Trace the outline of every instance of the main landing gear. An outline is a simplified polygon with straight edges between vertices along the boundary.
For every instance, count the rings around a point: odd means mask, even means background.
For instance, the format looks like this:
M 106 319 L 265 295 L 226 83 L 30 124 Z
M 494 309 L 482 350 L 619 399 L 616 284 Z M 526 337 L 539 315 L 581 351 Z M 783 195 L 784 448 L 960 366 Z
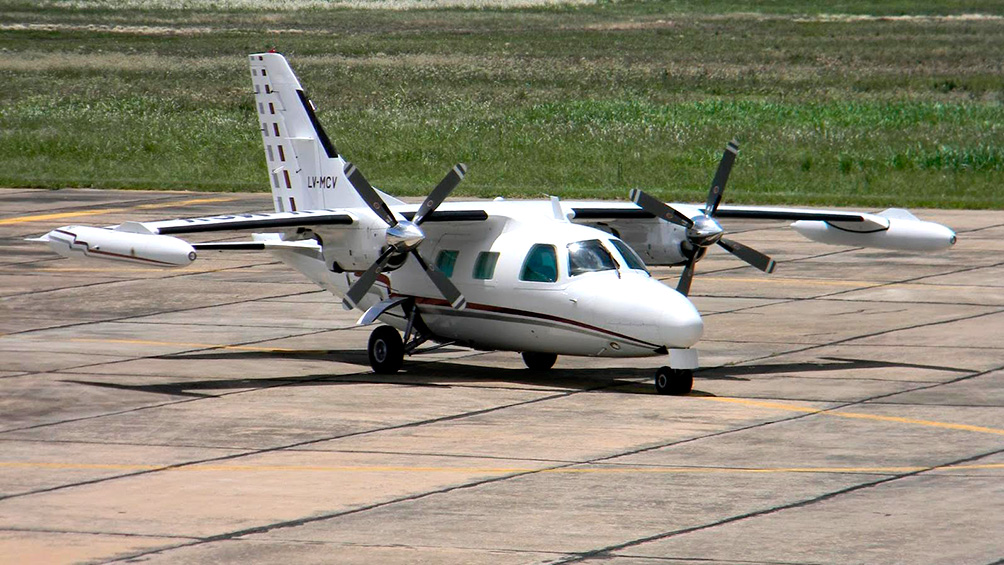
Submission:
M 411 355 L 416 352 L 417 348 L 432 338 L 432 333 L 423 321 L 412 299 L 395 299 L 381 304 L 381 309 L 377 312 L 372 314 L 374 319 L 387 310 L 400 305 L 406 317 L 406 325 L 403 338 L 396 328 L 389 326 L 380 326 L 373 331 L 369 339 L 367 351 L 370 364 L 375 373 L 392 374 L 398 372 L 402 367 L 405 354 Z M 423 351 L 431 351 L 450 344 L 454 342 L 441 342 L 441 344 Z M 370 316 L 369 310 L 365 316 Z
M 380 326 L 371 333 L 368 344 L 368 355 L 371 366 L 375 372 L 383 374 L 394 374 L 402 367 L 405 349 L 403 340 L 397 330 L 390 326 Z
M 654 382 L 657 393 L 661 395 L 675 395 L 679 396 L 688 394 L 693 389 L 693 370 L 689 369 L 673 369 L 664 365 L 658 369 L 655 376 Z

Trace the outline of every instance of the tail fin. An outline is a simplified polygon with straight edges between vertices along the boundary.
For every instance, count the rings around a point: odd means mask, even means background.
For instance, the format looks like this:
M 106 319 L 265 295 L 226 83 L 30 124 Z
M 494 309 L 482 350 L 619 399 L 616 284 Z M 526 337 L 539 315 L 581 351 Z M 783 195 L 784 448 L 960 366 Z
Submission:
M 276 212 L 358 206 L 364 205 L 343 173 L 344 163 L 316 117 L 313 104 L 307 97 L 298 80 L 284 57 L 276 53 L 261 53 L 249 55 L 256 104 Z

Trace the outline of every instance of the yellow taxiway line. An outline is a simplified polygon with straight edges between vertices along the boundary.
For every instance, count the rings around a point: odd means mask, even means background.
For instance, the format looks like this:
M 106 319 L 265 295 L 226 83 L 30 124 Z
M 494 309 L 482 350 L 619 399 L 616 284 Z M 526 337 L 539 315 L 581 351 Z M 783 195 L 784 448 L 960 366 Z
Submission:
M 238 197 L 214 197 L 212 198 L 200 198 L 162 203 L 143 204 L 132 207 L 126 207 L 84 210 L 69 212 L 24 216 L 0 219 L 0 225 L 6 225 L 73 218 L 124 212 L 132 210 L 165 208 L 198 204 L 231 201 Z
M 250 346 L 219 344 L 198 343 L 192 342 L 171 342 L 150 340 L 130 339 L 104 339 L 72 338 L 67 341 L 89 343 L 133 344 L 138 345 L 195 348 L 206 349 L 240 350 L 259 351 L 264 351 L 280 353 L 316 353 L 316 351 L 310 350 L 283 348 Z
M 783 403 L 769 402 L 738 398 L 722 397 L 698 397 L 704 400 L 732 403 L 774 410 L 818 414 L 825 416 L 899 423 L 991 434 L 1004 435 L 1004 429 L 1000 429 L 980 426 L 932 421 L 919 419 L 850 412 L 840 412 Z
M 706 281 L 715 282 L 741 282 L 762 285 L 777 284 L 804 285 L 833 286 L 852 287 L 866 287 L 884 283 L 880 281 L 829 280 L 824 280 L 797 278 L 783 277 L 778 276 L 754 278 L 748 278 L 728 277 L 709 275 L 704 275 L 702 282 Z

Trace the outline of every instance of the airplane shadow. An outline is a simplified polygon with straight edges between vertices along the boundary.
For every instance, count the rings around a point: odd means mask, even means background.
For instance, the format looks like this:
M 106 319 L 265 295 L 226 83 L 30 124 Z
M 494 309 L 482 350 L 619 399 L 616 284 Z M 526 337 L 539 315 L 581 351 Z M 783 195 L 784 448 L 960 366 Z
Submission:
M 419 363 L 406 363 L 402 372 L 392 375 L 366 373 L 342 376 L 326 374 L 318 374 L 282 377 L 181 380 L 173 382 L 137 385 L 81 380 L 63 380 L 70 383 L 107 388 L 195 398 L 217 397 L 230 391 L 262 389 L 283 386 L 357 386 L 363 384 L 387 384 L 400 386 L 449 388 L 453 386 L 476 385 L 489 386 L 493 383 L 503 386 L 626 394 L 655 394 L 652 384 L 653 369 L 625 367 L 607 368 L 556 368 L 540 373 L 521 368 L 487 367 L 441 360 Z M 773 363 L 700 369 L 694 374 L 697 380 L 716 380 L 749 381 L 751 376 L 893 367 L 962 372 L 970 370 L 952 367 L 831 357 L 824 357 L 822 362 Z M 326 360 L 368 367 L 366 351 L 346 350 L 283 352 L 221 350 L 196 354 L 166 355 L 161 358 L 218 360 L 233 359 L 267 359 L 284 358 Z M 691 396 L 714 396 L 695 389 Z
M 933 365 L 835 357 L 821 357 L 824 362 L 770 363 L 747 365 L 713 367 L 699 370 L 695 375 L 700 378 L 716 380 L 735 380 L 738 375 L 764 375 L 790 373 L 803 373 L 884 368 L 908 368 L 966 373 L 971 372 L 971 369 Z

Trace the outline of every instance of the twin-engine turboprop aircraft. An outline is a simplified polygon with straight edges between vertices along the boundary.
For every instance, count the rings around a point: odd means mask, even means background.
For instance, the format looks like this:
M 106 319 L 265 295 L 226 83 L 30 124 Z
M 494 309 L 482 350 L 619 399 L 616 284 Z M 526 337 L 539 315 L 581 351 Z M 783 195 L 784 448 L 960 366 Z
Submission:
M 956 234 L 942 225 L 918 220 L 906 211 L 893 209 L 875 214 L 783 208 L 721 205 L 722 195 L 738 149 L 734 142 L 727 145 L 705 205 L 666 204 L 638 190 L 631 191 L 631 202 L 514 201 L 443 202 L 467 172 L 462 164 L 455 166 L 420 205 L 407 204 L 372 187 L 359 169 L 343 160 L 316 117 L 315 110 L 283 55 L 262 52 L 248 57 L 275 208 L 273 212 L 148 222 L 128 222 L 109 228 L 61 226 L 40 238 L 62 256 L 123 261 L 163 267 L 186 266 L 205 250 L 263 250 L 342 298 L 344 307 L 361 309 L 360 325 L 383 321 L 371 334 L 367 351 L 374 371 L 388 373 L 399 371 L 405 354 L 416 354 L 423 343 L 456 344 L 477 349 L 519 351 L 529 369 L 548 370 L 559 355 L 618 357 L 667 356 L 669 363 L 655 373 L 655 390 L 666 395 L 690 392 L 704 323 L 688 296 L 695 265 L 714 244 L 768 274 L 776 264 L 768 256 L 723 236 L 719 218 L 794 220 L 792 228 L 810 239 L 825 243 L 909 251 L 935 251 L 954 245 Z M 272 233 L 254 233 L 251 242 L 190 244 L 176 235 L 229 230 L 268 230 Z M 645 265 L 683 265 L 677 289 L 666 287 L 650 275 Z

